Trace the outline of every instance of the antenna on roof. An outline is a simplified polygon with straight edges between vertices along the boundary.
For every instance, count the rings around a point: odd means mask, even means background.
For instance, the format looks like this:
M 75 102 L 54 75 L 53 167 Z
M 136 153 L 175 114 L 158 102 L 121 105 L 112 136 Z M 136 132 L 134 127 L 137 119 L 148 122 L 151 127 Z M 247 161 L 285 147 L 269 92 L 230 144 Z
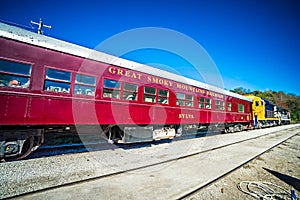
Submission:
M 48 25 L 44 25 L 42 20 L 41 17 L 39 23 L 32 21 L 29 22 L 33 25 L 38 25 L 38 34 L 43 34 L 42 28 L 44 27 L 47 28 L 51 29 L 52 27 Z

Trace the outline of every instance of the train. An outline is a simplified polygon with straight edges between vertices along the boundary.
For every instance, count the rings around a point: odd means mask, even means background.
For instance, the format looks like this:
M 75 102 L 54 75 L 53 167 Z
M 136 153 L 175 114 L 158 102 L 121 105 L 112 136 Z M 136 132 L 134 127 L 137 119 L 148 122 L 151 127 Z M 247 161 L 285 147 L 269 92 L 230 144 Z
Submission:
M 46 133 L 56 132 L 84 132 L 84 130 L 93 129 L 106 138 L 108 143 L 125 143 L 150 142 L 154 140 L 171 139 L 181 136 L 190 132 L 197 132 L 203 130 L 219 130 L 227 133 L 240 131 L 255 127 L 261 128 L 268 126 L 289 123 L 289 112 L 255 96 L 244 96 L 204 83 L 146 65 L 138 63 L 36 33 L 0 22 L 0 159 L 23 159 L 43 144 Z

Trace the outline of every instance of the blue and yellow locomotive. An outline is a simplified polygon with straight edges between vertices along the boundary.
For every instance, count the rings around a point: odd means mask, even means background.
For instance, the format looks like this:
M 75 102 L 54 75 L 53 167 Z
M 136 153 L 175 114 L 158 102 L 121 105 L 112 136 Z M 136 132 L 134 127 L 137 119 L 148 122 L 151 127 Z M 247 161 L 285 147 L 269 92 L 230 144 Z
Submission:
M 284 124 L 290 124 L 290 115 L 289 111 L 276 105 L 265 99 L 249 94 L 247 95 L 243 95 L 245 96 L 251 99 L 252 99 L 252 114 L 253 124 L 254 128 L 260 128 Z

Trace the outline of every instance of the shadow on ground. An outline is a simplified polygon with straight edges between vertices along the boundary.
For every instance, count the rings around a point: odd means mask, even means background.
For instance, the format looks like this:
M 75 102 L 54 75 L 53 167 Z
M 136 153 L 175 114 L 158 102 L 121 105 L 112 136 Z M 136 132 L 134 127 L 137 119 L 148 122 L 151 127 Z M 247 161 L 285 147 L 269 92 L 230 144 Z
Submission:
M 274 171 L 266 168 L 262 168 L 265 170 L 281 180 L 293 187 L 297 190 L 300 191 L 300 180 L 297 178 L 287 175 L 283 174 L 279 172 Z

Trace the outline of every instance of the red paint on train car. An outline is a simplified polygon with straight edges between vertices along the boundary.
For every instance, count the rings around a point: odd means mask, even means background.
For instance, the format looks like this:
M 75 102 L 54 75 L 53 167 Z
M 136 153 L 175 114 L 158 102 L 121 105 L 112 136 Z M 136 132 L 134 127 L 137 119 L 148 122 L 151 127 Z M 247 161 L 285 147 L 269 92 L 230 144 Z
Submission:
M 128 69 L 109 65 L 63 53 L 10 40 L 8 39 L 0 38 L 1 59 L 29 63 L 32 67 L 30 81 L 30 87 L 27 89 L 8 87 L 0 87 L 0 101 L 1 105 L 0 122 L 1 125 L 57 125 L 84 124 L 186 124 L 248 122 L 250 121 L 250 102 L 210 91 L 185 84 Z M 108 97 L 104 97 L 104 79 L 119 81 L 124 88 L 124 82 L 138 85 L 137 97 L 137 101 L 117 99 L 113 99 Z M 45 91 L 44 87 L 46 76 L 46 71 L 48 68 L 56 70 L 62 70 L 71 74 L 69 83 L 70 87 L 69 93 L 65 93 L 49 91 Z M 95 96 L 83 96 L 74 94 L 75 76 L 78 72 L 90 76 L 94 76 L 96 80 L 95 92 Z M 168 98 L 169 104 L 163 104 L 144 102 L 144 86 L 152 87 L 158 89 L 169 91 Z M 193 96 L 194 107 L 180 106 L 176 106 L 176 93 L 180 93 Z M 211 98 L 211 109 L 199 108 L 199 98 Z M 216 101 L 231 102 L 231 111 L 227 111 L 226 104 L 224 110 L 216 110 Z M 238 112 L 238 103 L 244 106 L 244 112 Z M 157 91 L 154 98 L 158 99 L 158 93 Z M 121 87 L 120 97 L 124 92 Z

